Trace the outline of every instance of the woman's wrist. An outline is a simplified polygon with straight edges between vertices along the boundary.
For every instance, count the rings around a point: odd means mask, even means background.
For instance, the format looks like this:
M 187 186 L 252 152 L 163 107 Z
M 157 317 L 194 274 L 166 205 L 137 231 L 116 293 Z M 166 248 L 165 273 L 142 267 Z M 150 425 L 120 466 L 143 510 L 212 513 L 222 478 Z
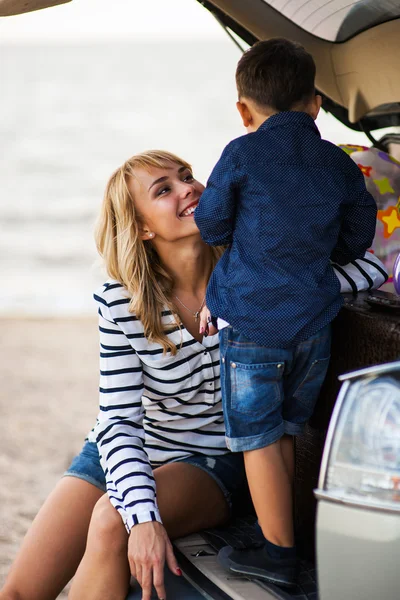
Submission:
M 139 513 L 132 514 L 128 516 L 125 522 L 125 526 L 129 534 L 134 527 L 138 525 L 152 522 L 162 524 L 162 520 L 158 508 L 155 507 L 150 510 L 142 511 Z

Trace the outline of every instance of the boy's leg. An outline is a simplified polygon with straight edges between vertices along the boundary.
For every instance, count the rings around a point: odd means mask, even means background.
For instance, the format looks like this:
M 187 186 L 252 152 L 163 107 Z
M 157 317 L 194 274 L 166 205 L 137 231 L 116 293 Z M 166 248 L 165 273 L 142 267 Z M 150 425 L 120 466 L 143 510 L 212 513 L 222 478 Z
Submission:
M 233 571 L 252 575 L 285 585 L 292 585 L 295 579 L 296 567 L 293 528 L 292 503 L 292 483 L 293 461 L 290 456 L 290 446 L 286 440 L 282 444 L 281 439 L 285 432 L 282 414 L 283 400 L 283 374 L 286 361 L 290 359 L 290 353 L 284 350 L 275 350 L 258 346 L 231 328 L 223 329 L 220 335 L 221 359 L 221 381 L 228 446 L 234 451 L 243 451 L 248 481 L 255 509 L 266 540 L 265 547 L 243 551 L 231 551 L 228 558 L 222 551 L 221 562 Z
M 292 487 L 292 479 L 288 472 L 283 452 L 282 441 L 278 441 L 266 447 L 255 450 L 244 452 L 244 458 L 249 487 L 259 524 L 266 539 L 277 546 L 294 547 Z
M 295 461 L 294 448 L 294 441 L 293 436 L 285 434 L 280 440 L 281 446 L 281 450 L 288 475 L 292 485 L 294 481 Z
M 244 452 L 244 459 L 249 486 L 258 521 L 265 539 L 265 544 L 260 548 L 241 550 L 233 550 L 229 547 L 223 548 L 219 554 L 219 559 L 223 566 L 234 572 L 263 579 L 282 586 L 292 586 L 296 583 L 297 565 L 293 526 L 293 490 L 291 477 L 288 470 L 288 463 L 290 469 L 289 444 L 279 440 L 265 447 Z M 285 447 L 286 463 L 283 453 Z

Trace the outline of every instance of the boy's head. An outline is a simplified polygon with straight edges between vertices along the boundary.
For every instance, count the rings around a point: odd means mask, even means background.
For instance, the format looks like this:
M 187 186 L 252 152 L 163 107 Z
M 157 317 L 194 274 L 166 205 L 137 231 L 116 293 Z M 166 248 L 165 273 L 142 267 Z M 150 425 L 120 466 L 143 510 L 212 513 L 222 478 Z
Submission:
M 282 38 L 276 38 L 266 41 L 261 41 L 255 44 L 244 53 L 237 66 L 236 75 L 236 81 L 239 99 L 238 108 L 246 127 L 251 130 L 255 130 L 268 117 L 277 112 L 295 110 L 308 112 L 312 117 L 316 119 L 321 102 L 320 96 L 315 96 L 315 89 L 314 84 L 316 69 L 313 58 L 303 47 L 298 44 Z M 254 117 L 250 123 L 246 124 L 250 117 Z M 262 118 L 261 122 L 257 123 Z

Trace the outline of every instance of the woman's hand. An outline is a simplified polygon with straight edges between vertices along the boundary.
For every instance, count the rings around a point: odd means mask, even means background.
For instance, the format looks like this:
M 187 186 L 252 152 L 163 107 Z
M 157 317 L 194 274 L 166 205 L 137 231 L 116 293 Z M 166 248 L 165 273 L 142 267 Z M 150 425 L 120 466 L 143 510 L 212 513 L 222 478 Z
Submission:
M 157 522 L 147 522 L 133 526 L 130 534 L 128 544 L 128 557 L 131 573 L 138 581 L 142 588 L 142 600 L 150 600 L 153 584 L 160 600 L 166 600 L 166 595 L 164 584 L 164 565 L 166 561 L 171 571 L 176 575 L 182 575 L 173 552 L 172 546 L 165 529 L 161 523 Z
M 199 333 L 207 336 L 209 334 L 213 335 L 218 332 L 217 328 L 212 324 L 212 317 L 210 312 L 206 305 L 202 309 L 199 316 L 200 320 L 199 329 Z

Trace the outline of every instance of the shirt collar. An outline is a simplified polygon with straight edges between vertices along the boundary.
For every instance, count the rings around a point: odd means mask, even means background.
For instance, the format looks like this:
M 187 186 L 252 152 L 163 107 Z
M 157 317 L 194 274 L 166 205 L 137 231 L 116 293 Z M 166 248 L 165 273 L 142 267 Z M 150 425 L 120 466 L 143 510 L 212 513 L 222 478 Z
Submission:
M 319 136 L 320 134 L 313 118 L 308 113 L 297 111 L 284 111 L 275 114 L 266 119 L 261 125 L 258 130 L 266 130 L 277 127 L 286 126 L 297 126 L 308 127 L 314 130 Z

